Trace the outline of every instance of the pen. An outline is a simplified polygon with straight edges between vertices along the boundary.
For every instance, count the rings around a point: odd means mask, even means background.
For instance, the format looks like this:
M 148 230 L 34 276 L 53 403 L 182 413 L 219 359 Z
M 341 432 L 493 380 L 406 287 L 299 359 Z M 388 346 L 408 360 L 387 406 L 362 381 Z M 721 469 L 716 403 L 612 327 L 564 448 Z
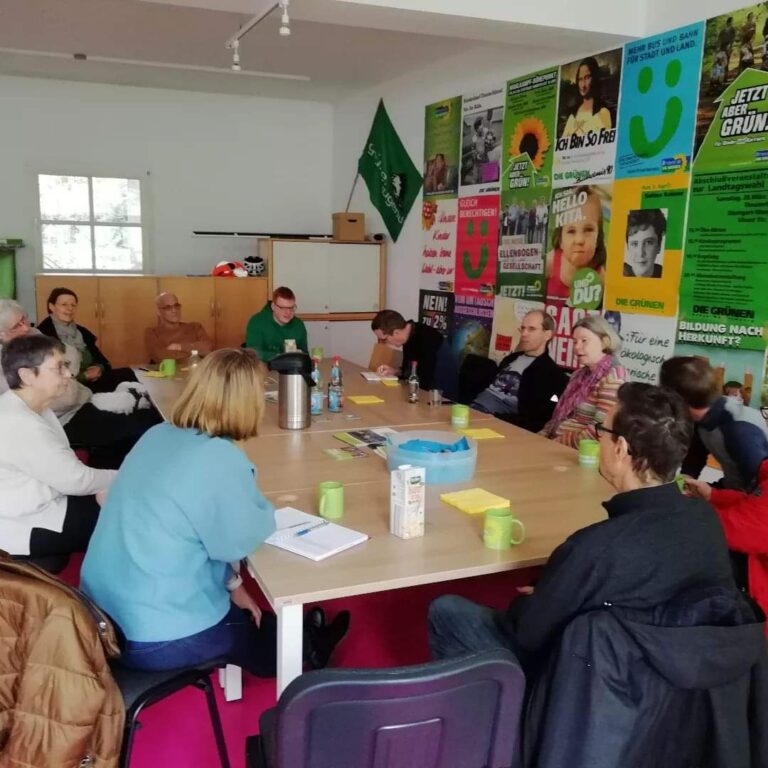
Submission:
M 328 520 L 325 520 L 321 522 L 313 525 L 295 533 L 294 536 L 302 536 L 316 529 L 324 526 L 328 524 Z

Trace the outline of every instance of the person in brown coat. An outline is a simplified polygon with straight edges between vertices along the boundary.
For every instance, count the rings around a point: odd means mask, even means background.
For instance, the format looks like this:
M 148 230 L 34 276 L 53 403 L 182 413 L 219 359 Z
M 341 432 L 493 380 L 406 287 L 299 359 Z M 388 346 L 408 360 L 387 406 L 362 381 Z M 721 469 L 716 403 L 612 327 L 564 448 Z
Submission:
M 164 291 L 156 299 L 158 318 L 158 324 L 145 330 L 145 343 L 150 363 L 156 363 L 169 358 L 179 360 L 186 359 L 194 349 L 203 357 L 212 351 L 213 343 L 202 325 L 196 322 L 181 322 L 181 305 L 176 295 Z
M 0 550 L 0 635 L 3 639 L 3 652 L 0 656 L 0 765 L 51 768 L 78 766 L 97 768 L 118 768 L 125 713 L 123 698 L 111 674 L 107 659 L 119 655 L 115 631 L 107 616 L 83 595 L 46 572 L 28 563 L 13 561 Z

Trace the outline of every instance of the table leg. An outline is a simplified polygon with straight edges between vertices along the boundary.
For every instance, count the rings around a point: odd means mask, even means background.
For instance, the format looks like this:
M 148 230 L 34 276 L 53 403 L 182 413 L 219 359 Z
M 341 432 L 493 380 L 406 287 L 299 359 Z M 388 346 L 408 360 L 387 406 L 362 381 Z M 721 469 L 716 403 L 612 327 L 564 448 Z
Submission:
M 302 673 L 303 657 L 303 604 L 293 604 L 278 607 L 276 611 L 277 623 L 277 692 L 278 698 L 288 684 Z

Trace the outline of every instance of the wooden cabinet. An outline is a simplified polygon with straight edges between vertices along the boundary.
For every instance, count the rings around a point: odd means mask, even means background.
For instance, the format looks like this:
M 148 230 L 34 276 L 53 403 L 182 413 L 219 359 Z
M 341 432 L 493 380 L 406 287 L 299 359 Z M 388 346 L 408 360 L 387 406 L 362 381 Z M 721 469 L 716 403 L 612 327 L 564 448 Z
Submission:
M 51 290 L 56 287 L 66 287 L 74 291 L 79 299 L 77 322 L 94 333 L 103 352 L 115 367 L 145 363 L 148 356 L 144 344 L 144 330 L 157 322 L 155 299 L 160 292 L 167 291 L 177 295 L 182 306 L 182 321 L 201 323 L 214 341 L 215 348 L 238 347 L 245 341 L 245 327 L 250 316 L 262 309 L 267 299 L 267 278 L 227 278 L 164 276 L 92 276 L 61 274 L 36 276 L 37 320 L 42 320 L 48 314 L 46 300 Z
M 155 300 L 157 293 L 157 280 L 153 277 L 128 276 L 109 278 L 97 278 L 98 284 L 99 330 L 97 334 L 99 347 L 113 366 L 118 367 L 137 364 L 147 360 L 147 356 L 144 339 L 144 330 L 156 322 Z
M 251 316 L 262 309 L 267 300 L 267 278 L 244 278 L 240 279 L 212 278 L 214 285 L 216 319 L 216 346 L 221 347 L 239 347 L 245 340 L 245 331 L 247 323 Z

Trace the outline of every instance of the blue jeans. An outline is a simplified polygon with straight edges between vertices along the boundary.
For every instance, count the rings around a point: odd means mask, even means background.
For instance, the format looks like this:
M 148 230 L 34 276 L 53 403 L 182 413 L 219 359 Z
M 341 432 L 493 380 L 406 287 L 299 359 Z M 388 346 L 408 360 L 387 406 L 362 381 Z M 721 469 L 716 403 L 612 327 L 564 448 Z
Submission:
M 444 595 L 433 601 L 429 608 L 428 619 L 429 641 L 432 657 L 437 660 L 501 648 L 508 650 L 517 655 L 514 640 L 504 629 L 501 620 L 502 616 L 500 612 L 455 595 Z
M 196 634 L 175 640 L 155 642 L 136 642 L 128 640 L 120 643 L 123 650 L 119 663 L 131 668 L 149 671 L 169 670 L 202 664 L 218 658 L 224 658 L 230 663 L 243 667 L 253 674 L 262 677 L 273 677 L 276 673 L 276 656 L 277 648 L 275 615 L 266 611 L 262 613 L 261 623 L 258 628 L 249 613 L 232 604 L 227 615 L 217 624 Z

